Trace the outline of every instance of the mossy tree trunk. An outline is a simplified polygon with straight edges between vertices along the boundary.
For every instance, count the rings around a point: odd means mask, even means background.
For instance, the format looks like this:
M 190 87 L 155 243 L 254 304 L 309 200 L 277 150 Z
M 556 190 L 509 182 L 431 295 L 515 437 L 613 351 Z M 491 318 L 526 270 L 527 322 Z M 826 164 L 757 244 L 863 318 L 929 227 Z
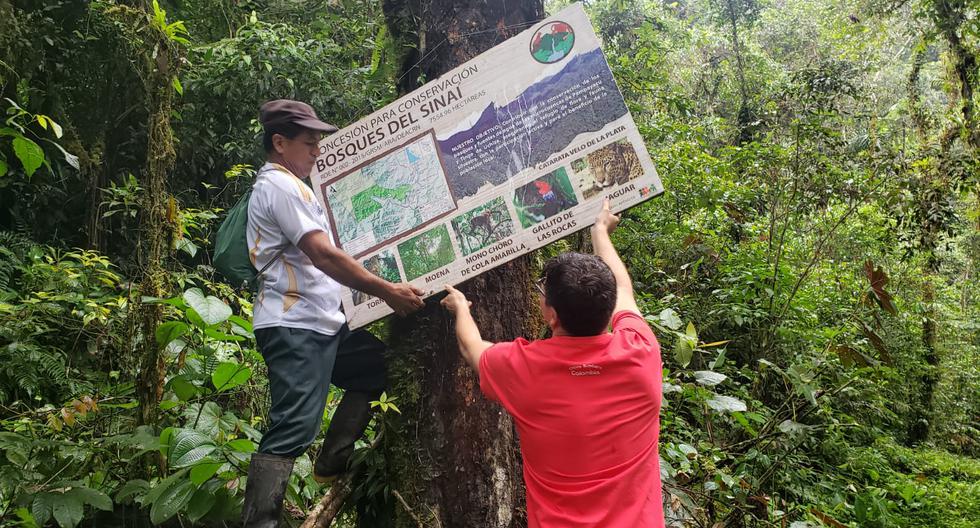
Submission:
M 413 512 L 402 506 L 394 506 L 394 526 L 418 526 L 415 516 L 426 526 L 461 527 L 514 527 L 526 525 L 522 471 L 514 426 L 506 412 L 480 394 L 478 376 L 460 359 L 451 319 L 437 303 L 431 301 L 419 314 L 393 322 L 389 341 L 392 345 L 391 390 L 404 406 L 384 444 L 390 483 Z M 545 15 L 542 1 L 406 1 L 386 0 L 383 7 L 394 41 L 411 50 L 403 59 L 399 92 L 408 92 L 523 30 Z M 518 336 L 533 336 L 539 326 L 529 258 L 525 256 L 468 281 L 459 287 L 473 303 L 473 314 L 487 341 L 511 340 Z
M 144 190 L 140 220 L 141 235 L 138 256 L 141 273 L 140 292 L 142 296 L 163 297 L 169 294 L 167 274 L 165 263 L 170 254 L 171 239 L 175 226 L 176 207 L 166 188 L 167 177 L 174 169 L 176 157 L 171 119 L 175 91 L 172 84 L 179 61 L 177 44 L 152 23 L 144 28 L 146 53 L 144 71 L 145 87 L 149 112 L 146 163 L 142 184 Z M 162 319 L 163 313 L 161 304 L 138 303 L 139 361 L 140 368 L 137 386 L 140 424 L 155 425 L 158 415 L 158 406 L 162 396 L 166 372 L 165 357 L 155 338 L 155 332 Z

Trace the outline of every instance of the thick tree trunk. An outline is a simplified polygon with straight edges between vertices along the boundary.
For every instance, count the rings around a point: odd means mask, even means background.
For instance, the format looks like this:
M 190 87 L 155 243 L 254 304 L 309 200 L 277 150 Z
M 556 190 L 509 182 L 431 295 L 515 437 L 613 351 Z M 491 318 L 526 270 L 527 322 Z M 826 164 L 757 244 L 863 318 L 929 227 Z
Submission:
M 939 261 L 936 253 L 938 246 L 938 232 L 942 229 L 926 214 L 922 214 L 919 236 L 921 243 L 920 249 L 926 256 L 923 268 L 922 298 L 924 309 L 922 316 L 922 337 L 924 365 L 920 367 L 919 381 L 921 385 L 918 401 L 913 408 L 913 414 L 908 423 L 908 442 L 913 445 L 925 441 L 928 437 L 933 419 L 935 390 L 939 380 L 939 366 L 937 316 L 935 298 L 935 282 L 939 272 Z M 921 95 L 918 85 L 921 72 L 925 59 L 924 47 L 920 47 L 914 55 L 907 85 L 910 114 L 916 133 L 920 149 L 927 150 L 929 141 L 929 121 L 921 106 Z M 930 189 L 936 176 L 934 169 L 928 169 L 917 176 L 923 189 Z M 929 211 L 936 207 L 934 203 L 924 201 L 919 206 L 922 211 Z
M 948 44 L 955 76 L 959 83 L 960 108 L 962 119 L 963 138 L 967 147 L 975 151 L 980 148 L 980 134 L 974 101 L 974 90 L 979 78 L 976 73 L 978 65 L 978 54 L 962 39 L 963 29 L 967 20 L 966 15 L 970 8 L 965 0 L 934 1 L 933 10 L 933 17 L 936 25 Z M 958 131 L 959 127 L 955 127 L 951 130 Z
M 162 297 L 167 296 L 167 275 L 163 262 L 169 254 L 170 237 L 174 228 L 169 212 L 174 208 L 166 191 L 167 176 L 173 170 L 176 157 L 170 117 L 172 112 L 174 90 L 171 84 L 177 57 L 173 42 L 151 26 L 146 29 L 148 51 L 154 43 L 159 45 L 154 57 L 147 60 L 149 73 L 146 84 L 149 113 L 147 147 L 147 163 L 143 179 L 144 195 L 140 220 L 141 232 L 139 259 L 142 274 L 140 292 L 143 296 Z M 140 355 L 140 370 L 136 390 L 139 403 L 139 423 L 151 425 L 156 423 L 159 403 L 162 397 L 166 368 L 163 354 L 155 339 L 155 332 L 162 319 L 162 305 L 140 303 L 138 307 L 140 333 L 142 337 Z
M 384 448 L 389 470 L 389 485 L 403 497 L 405 504 L 393 505 L 395 526 L 417 527 L 420 521 L 426 526 L 459 527 L 514 527 L 526 525 L 522 471 L 514 426 L 506 412 L 480 394 L 478 377 L 460 358 L 450 317 L 432 300 L 419 314 L 393 323 L 390 342 L 394 351 L 390 368 L 392 392 L 404 405 L 396 426 L 386 431 Z M 542 1 L 453 2 L 445 0 L 427 2 L 386 0 L 383 8 L 395 41 L 411 49 L 403 63 L 399 89 L 404 94 L 519 32 L 544 16 Z M 460 287 L 473 303 L 473 314 L 487 341 L 511 340 L 518 336 L 533 336 L 539 325 L 535 298 L 531 289 L 531 263 L 526 256 L 473 279 Z

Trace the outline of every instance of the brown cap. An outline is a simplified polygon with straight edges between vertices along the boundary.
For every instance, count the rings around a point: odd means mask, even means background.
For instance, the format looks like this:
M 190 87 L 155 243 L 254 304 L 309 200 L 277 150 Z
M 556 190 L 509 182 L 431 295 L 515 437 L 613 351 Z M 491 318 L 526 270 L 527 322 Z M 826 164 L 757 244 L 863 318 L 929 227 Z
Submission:
M 311 106 L 305 103 L 293 100 L 281 99 L 264 103 L 259 109 L 259 121 L 265 129 L 286 124 L 294 124 L 309 129 L 326 133 L 337 132 L 337 127 L 319 120 Z

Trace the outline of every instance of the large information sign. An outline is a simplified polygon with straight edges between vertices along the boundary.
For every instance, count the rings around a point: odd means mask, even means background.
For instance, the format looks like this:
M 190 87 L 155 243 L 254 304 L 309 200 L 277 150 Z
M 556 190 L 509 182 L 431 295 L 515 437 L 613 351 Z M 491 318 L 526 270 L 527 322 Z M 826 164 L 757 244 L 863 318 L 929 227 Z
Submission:
M 588 17 L 578 3 L 323 140 L 313 175 L 314 189 L 328 212 L 335 242 L 372 272 L 392 282 L 407 281 L 430 293 L 440 292 L 445 284 L 456 284 L 590 225 L 606 197 L 617 212 L 662 193 L 662 184 L 612 76 Z M 344 290 L 343 303 L 351 328 L 363 326 L 392 312 L 383 301 L 353 290 Z

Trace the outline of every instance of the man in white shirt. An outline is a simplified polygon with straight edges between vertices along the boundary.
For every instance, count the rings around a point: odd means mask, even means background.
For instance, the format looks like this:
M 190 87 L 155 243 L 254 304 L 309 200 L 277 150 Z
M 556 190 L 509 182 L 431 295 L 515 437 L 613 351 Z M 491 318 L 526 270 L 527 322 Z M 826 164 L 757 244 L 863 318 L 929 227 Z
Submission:
M 267 163 L 259 170 L 249 202 L 247 236 L 252 263 L 258 270 L 273 262 L 263 273 L 253 308 L 254 327 L 258 348 L 267 365 L 271 400 L 268 427 L 250 464 L 242 518 L 246 527 L 274 528 L 279 522 L 285 490 L 295 458 L 307 450 L 319 432 L 330 382 L 346 390 L 333 419 L 314 467 L 315 477 L 322 482 L 345 471 L 356 440 L 361 436 L 370 419 L 370 402 L 378 397 L 385 387 L 384 344 L 365 330 L 349 331 L 341 308 L 340 284 L 381 298 L 401 316 L 422 307 L 421 290 L 407 284 L 393 284 L 373 274 L 333 244 L 328 221 L 310 186 L 302 180 L 308 178 L 319 152 L 321 134 L 335 132 L 338 128 L 319 120 L 310 105 L 296 101 L 278 100 L 263 104 L 258 118 L 263 127 Z

